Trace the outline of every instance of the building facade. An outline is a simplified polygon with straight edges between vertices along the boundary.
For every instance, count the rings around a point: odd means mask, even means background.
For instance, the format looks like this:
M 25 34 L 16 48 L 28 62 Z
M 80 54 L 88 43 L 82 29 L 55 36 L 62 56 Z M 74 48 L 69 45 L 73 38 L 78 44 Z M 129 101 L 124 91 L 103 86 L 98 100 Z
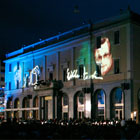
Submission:
M 14 118 L 33 119 L 31 118 L 42 120 L 53 119 L 58 118 L 56 119 L 82 118 L 87 117 L 97 119 L 129 119 L 131 118 L 139 121 L 140 104 L 140 73 L 139 75 L 140 68 L 139 63 L 140 57 L 139 53 L 140 49 L 139 45 L 140 39 L 139 40 L 140 30 L 140 16 L 128 10 L 118 16 L 92 24 L 88 24 L 72 30 L 44 40 L 38 42 L 15 51 L 6 55 L 5 65 L 6 69 L 5 74 L 5 81 L 6 85 L 5 96 L 5 103 L 6 107 L 5 112 L 5 118 Z
M 4 97 L 5 83 L 5 65 L 2 61 L 1 59 L 0 64 L 0 119 L 3 119 L 4 117 L 4 111 L 5 107 L 4 102 Z

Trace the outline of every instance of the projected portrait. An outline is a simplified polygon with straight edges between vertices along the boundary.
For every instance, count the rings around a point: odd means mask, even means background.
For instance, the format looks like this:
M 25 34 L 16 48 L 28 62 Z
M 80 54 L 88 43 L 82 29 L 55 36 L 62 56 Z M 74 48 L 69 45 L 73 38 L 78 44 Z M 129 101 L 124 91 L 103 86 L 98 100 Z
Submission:
M 103 76 L 109 72 L 112 66 L 113 62 L 111 51 L 111 46 L 108 38 L 102 38 L 101 40 L 101 44 L 100 48 L 96 49 L 95 50 L 95 55 L 94 53 L 95 59 L 95 61 L 98 66 L 100 66 L 101 75 Z

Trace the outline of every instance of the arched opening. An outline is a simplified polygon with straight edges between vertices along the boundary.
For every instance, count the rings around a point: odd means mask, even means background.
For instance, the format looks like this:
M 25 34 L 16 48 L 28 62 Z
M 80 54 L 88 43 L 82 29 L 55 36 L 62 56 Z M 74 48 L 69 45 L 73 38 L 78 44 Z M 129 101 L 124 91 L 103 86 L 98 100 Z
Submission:
M 7 103 L 6 104 L 6 108 L 9 109 L 11 108 L 12 104 L 12 97 L 8 97 Z M 7 111 L 6 113 L 7 119 L 10 119 L 14 117 L 12 115 L 14 114 L 10 111 Z
M 62 97 L 62 110 L 63 116 L 62 114 L 63 119 L 67 120 L 68 118 L 68 113 L 69 109 L 68 111 L 69 107 L 68 109 L 69 101 L 69 99 L 67 95 L 67 94 L 64 93 Z
M 20 107 L 20 103 L 18 98 L 16 98 L 14 102 L 14 108 L 18 109 Z M 15 111 L 14 112 L 14 118 L 19 119 L 19 111 L 17 110 Z
M 35 96 L 33 100 L 33 106 L 34 108 L 39 107 L 38 102 L 38 96 Z M 37 120 L 39 119 L 38 114 L 38 108 L 37 110 L 33 110 L 33 118 Z
M 105 118 L 105 94 L 104 90 L 100 89 L 96 91 L 94 95 L 94 102 L 95 100 L 94 104 L 95 102 L 94 108 L 95 106 L 95 118 L 97 119 L 104 120 Z
M 124 94 L 121 88 L 116 88 L 112 90 L 110 98 L 110 116 L 112 120 L 113 118 L 117 120 L 121 120 L 124 119 Z
M 7 105 L 6 104 L 8 110 L 9 109 L 11 108 L 11 102 L 8 98 Z
M 29 118 L 29 110 L 26 108 L 29 108 L 29 99 L 30 98 L 24 97 L 22 104 L 22 108 L 24 108 L 24 110 L 22 112 L 22 117 L 25 121 L 26 120 Z
M 85 100 L 84 93 L 82 91 L 78 91 L 74 96 L 74 117 L 75 119 L 79 118 L 83 119 L 81 118 L 84 118 L 85 106 Z

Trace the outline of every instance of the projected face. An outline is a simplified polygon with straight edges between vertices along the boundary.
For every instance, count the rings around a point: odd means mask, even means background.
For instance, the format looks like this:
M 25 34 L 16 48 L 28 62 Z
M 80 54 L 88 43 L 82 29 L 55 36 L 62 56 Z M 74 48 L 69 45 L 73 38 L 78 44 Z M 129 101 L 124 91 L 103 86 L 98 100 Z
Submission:
M 111 48 L 110 43 L 108 38 L 102 38 L 101 41 L 101 47 L 97 49 L 95 49 L 95 58 L 96 64 L 101 66 L 101 75 L 103 76 L 109 72 L 111 68 L 113 62 L 112 57 L 110 50 Z

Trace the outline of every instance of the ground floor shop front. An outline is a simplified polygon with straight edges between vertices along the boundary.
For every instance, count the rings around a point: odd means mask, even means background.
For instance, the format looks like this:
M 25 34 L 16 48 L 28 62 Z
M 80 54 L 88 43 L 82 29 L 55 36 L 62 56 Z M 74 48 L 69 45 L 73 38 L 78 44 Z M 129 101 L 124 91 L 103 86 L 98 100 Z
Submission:
M 101 84 L 95 85 L 93 89 L 86 87 L 76 86 L 72 88 L 62 88 L 60 91 L 52 89 L 48 90 L 39 90 L 24 94 L 18 94 L 7 100 L 5 112 L 5 119 L 10 118 L 18 118 L 16 119 L 22 118 L 23 120 L 32 119 L 40 120 L 57 119 L 67 119 L 74 118 L 74 119 L 87 117 L 85 118 L 102 119 L 116 119 L 120 120 L 124 119 L 128 119 L 132 118 L 135 119 L 137 112 L 132 110 L 131 90 L 127 88 L 127 90 L 122 88 L 121 83 L 117 82 L 118 83 L 110 83 L 102 85 Z

